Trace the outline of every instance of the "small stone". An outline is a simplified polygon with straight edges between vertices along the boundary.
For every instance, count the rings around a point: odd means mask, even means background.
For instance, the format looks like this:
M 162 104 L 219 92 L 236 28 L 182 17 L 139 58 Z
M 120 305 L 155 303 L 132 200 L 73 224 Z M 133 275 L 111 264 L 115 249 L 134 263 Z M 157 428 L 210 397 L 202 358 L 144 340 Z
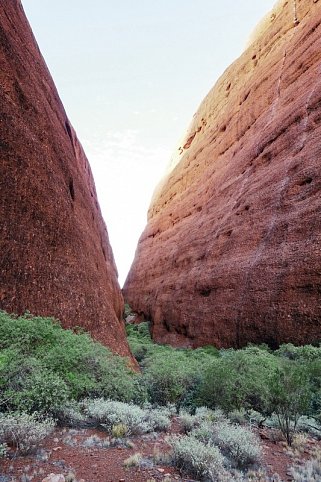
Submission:
M 44 482 L 65 482 L 65 478 L 63 474 L 58 474 L 50 473 L 46 478 L 41 481 Z
M 56 447 L 55 447 L 51 450 L 56 451 L 60 450 L 63 448 L 60 446 Z
M 56 436 L 53 440 L 54 443 L 58 443 L 59 441 L 59 440 Z
M 126 323 L 133 323 L 136 317 L 136 315 L 128 315 L 125 319 Z
M 159 468 L 157 469 L 159 473 L 164 473 L 165 471 L 165 469 L 161 468 Z

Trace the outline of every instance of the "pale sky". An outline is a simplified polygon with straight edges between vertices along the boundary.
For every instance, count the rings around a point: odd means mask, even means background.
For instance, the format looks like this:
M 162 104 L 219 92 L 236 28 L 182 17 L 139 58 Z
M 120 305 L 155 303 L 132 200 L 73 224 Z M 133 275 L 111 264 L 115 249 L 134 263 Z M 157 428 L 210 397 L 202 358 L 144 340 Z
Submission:
M 274 5 L 275 0 L 150 0 L 21 0 L 43 55 L 51 72 L 68 115 L 86 152 L 94 175 L 99 201 L 106 224 L 119 273 L 119 283 L 123 284 L 131 264 L 139 237 L 145 226 L 148 206 L 154 189 L 169 162 L 173 150 L 189 124 L 201 101 L 225 69 L 241 54 L 252 31 L 258 22 Z

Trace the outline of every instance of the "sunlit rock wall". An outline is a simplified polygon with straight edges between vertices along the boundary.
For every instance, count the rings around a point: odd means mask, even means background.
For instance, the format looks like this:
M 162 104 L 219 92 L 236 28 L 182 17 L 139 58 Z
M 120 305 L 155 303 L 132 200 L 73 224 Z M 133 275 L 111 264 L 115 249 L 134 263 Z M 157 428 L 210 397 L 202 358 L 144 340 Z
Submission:
M 135 259 L 125 285 L 125 297 L 134 309 L 152 319 L 152 333 L 155 340 L 181 346 L 196 346 L 208 344 L 224 347 L 266 342 L 273 347 L 283 342 L 310 343 L 321 339 L 321 112 L 321 3 L 316 0 L 279 1 L 252 36 L 252 43 L 239 59 L 228 68 L 202 103 L 194 118 L 182 144 L 174 155 L 172 169 L 159 186 L 150 207 L 147 226 L 139 241 Z

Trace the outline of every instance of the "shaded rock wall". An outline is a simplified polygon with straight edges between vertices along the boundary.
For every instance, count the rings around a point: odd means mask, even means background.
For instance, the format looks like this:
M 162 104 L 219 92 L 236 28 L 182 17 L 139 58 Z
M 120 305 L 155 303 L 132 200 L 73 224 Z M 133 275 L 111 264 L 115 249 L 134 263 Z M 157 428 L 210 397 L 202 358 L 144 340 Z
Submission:
M 97 339 L 121 354 L 129 354 L 125 336 L 122 318 L 123 301 L 117 279 L 117 273 L 104 222 L 101 215 L 90 167 L 75 133 L 67 117 L 53 82 L 44 62 L 23 11 L 20 0 L 0 0 L 0 253 L 0 309 L 21 314 L 27 310 L 38 315 L 50 315 L 59 318 L 65 327 L 82 326 Z
M 321 3 L 316 0 L 279 1 L 256 32 L 249 48 L 226 71 L 202 103 L 196 114 L 183 142 L 175 154 L 171 171 L 157 189 L 149 211 L 148 224 L 139 241 L 135 259 L 124 288 L 125 297 L 133 309 L 153 318 L 152 332 L 155 340 L 181 346 L 194 346 L 214 344 L 220 347 L 238 347 L 250 342 L 267 342 L 273 347 L 282 342 L 307 343 L 321 339 L 321 54 Z

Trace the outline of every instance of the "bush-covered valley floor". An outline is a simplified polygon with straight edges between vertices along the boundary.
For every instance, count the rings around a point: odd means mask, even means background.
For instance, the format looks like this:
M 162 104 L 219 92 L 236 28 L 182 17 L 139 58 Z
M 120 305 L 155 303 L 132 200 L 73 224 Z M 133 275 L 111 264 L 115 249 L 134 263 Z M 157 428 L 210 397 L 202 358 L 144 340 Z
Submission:
M 148 324 L 127 325 L 128 342 L 141 368 L 141 373 L 133 373 L 128 362 L 112 354 L 80 329 L 65 330 L 54 320 L 26 315 L 17 318 L 0 311 L 0 482 L 29 481 L 69 482 L 82 480 L 86 482 L 176 480 L 223 481 L 321 481 L 321 432 L 320 417 L 321 395 L 321 348 L 317 346 L 294 347 L 288 343 L 272 353 L 267 346 L 249 346 L 241 350 L 217 350 L 213 347 L 185 350 L 154 344 L 150 338 Z M 49 473 L 60 474 L 60 478 L 45 479 Z

